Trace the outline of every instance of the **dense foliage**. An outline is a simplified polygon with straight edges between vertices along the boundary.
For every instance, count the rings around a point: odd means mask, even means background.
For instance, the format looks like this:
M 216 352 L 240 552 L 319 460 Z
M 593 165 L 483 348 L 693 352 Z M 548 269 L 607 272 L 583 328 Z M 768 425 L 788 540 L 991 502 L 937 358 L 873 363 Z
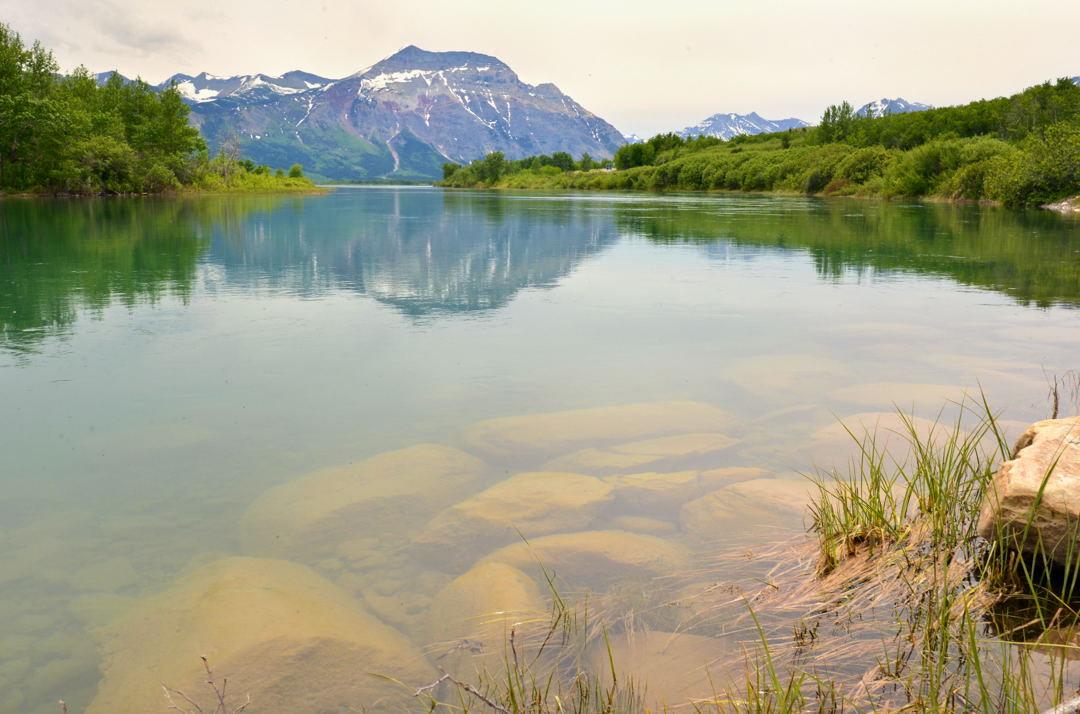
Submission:
M 927 196 L 955 199 L 996 200 L 1008 205 L 1038 205 L 1080 193 L 1080 86 L 1064 79 L 1032 87 L 1012 97 L 978 101 L 966 105 L 874 118 L 857 116 L 847 102 L 827 108 L 819 127 L 755 136 L 742 136 L 726 141 L 706 137 L 686 138 L 673 134 L 661 134 L 643 143 L 621 147 L 614 158 L 615 171 L 582 170 L 542 174 L 507 167 L 497 175 L 480 171 L 451 172 L 443 184 L 458 186 L 494 185 L 518 188 L 765 191 L 836 195 Z M 473 164 L 483 166 L 488 159 Z
M 37 42 L 28 48 L 17 33 L 0 22 L 0 191 L 90 194 L 107 193 L 155 193 L 189 187 L 203 189 L 249 189 L 312 188 L 297 165 L 288 176 L 271 174 L 270 169 L 240 161 L 238 155 L 224 150 L 211 159 L 198 130 L 188 124 L 189 109 L 175 88 L 159 92 L 140 80 L 126 81 L 115 74 L 101 86 L 84 67 L 64 77 L 51 53 Z
M 612 162 L 606 159 L 600 160 L 593 159 L 588 153 L 584 153 L 579 160 L 575 161 L 571 154 L 564 152 L 529 157 L 519 160 L 508 160 L 502 152 L 491 152 L 484 159 L 476 160 L 466 166 L 453 163 L 443 164 L 444 183 L 466 186 L 483 185 L 494 185 L 510 176 L 517 176 L 521 181 L 533 177 L 542 182 L 549 178 L 573 171 L 584 172 L 611 167 Z

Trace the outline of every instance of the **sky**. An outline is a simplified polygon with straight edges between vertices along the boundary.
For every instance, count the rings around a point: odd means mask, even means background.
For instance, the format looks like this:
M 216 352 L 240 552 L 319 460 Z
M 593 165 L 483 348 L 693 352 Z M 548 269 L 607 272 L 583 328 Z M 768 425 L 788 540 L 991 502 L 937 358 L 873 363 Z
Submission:
M 939 106 L 1010 94 L 1047 79 L 1080 74 L 1080 3 L 1073 0 L 907 0 L 898 3 L 875 0 L 684 0 L 678 3 L 600 0 L 197 0 L 6 0 L 1 18 L 28 40 L 39 39 L 67 71 L 81 64 L 96 72 L 114 69 L 155 83 L 174 73 L 279 74 L 296 68 L 335 79 L 355 72 L 410 44 L 432 51 L 468 50 L 497 56 L 531 84 L 550 82 L 622 131 L 646 136 L 687 127 L 714 113 L 755 111 L 770 120 L 794 116 L 816 122 L 826 106 L 846 99 L 856 106 L 881 97 L 898 97 Z

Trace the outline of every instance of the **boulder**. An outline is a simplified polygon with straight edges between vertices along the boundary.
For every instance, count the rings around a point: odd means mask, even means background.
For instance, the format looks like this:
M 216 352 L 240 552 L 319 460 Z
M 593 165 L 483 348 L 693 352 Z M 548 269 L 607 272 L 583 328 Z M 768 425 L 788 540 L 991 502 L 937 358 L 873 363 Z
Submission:
M 732 417 L 713 406 L 697 402 L 671 401 L 577 410 L 494 419 L 477 423 L 467 428 L 463 437 L 469 448 L 500 457 L 518 458 L 522 456 L 551 459 L 573 450 L 608 443 L 626 442 L 667 435 L 725 431 L 734 423 Z
M 1058 564 L 1076 566 L 1080 551 L 1080 417 L 1035 422 L 1018 440 L 1011 459 L 1002 464 L 984 496 L 978 526 L 979 534 L 988 539 L 1002 538 L 1012 546 L 1030 554 L 1040 551 L 1047 554 Z
M 703 471 L 686 471 L 670 473 L 639 473 L 607 477 L 607 481 L 613 486 L 618 510 L 651 513 L 655 514 L 678 510 L 681 505 L 720 487 L 739 481 L 766 478 L 770 474 L 763 469 L 733 467 Z
M 428 635 L 437 664 L 459 677 L 475 681 L 478 672 L 500 673 L 511 628 L 546 627 L 549 621 L 548 608 L 534 581 L 518 568 L 499 562 L 481 563 L 448 584 L 436 595 L 427 614 Z
M 595 477 L 569 473 L 538 472 L 517 474 L 478 493 L 437 514 L 416 537 L 416 542 L 440 547 L 453 546 L 472 552 L 479 546 L 495 547 L 523 537 L 530 538 L 565 531 L 579 530 L 588 527 L 603 506 L 612 500 L 612 486 Z
M 508 564 L 530 573 L 537 573 L 541 566 L 550 574 L 554 574 L 576 586 L 580 585 L 601 587 L 620 579 L 665 576 L 687 568 L 688 559 L 686 551 L 675 543 L 657 537 L 615 530 L 598 530 L 553 535 L 507 546 L 485 557 L 481 562 L 496 562 Z
M 355 600 L 307 567 L 285 561 L 254 558 L 230 558 L 214 561 L 182 577 L 167 590 L 150 598 L 102 632 L 105 666 L 98 693 L 87 710 L 87 714 L 151 714 L 170 710 L 162 692 L 162 682 L 187 695 L 211 712 L 216 705 L 199 658 L 206 656 L 220 684 L 227 677 L 231 711 L 250 695 L 253 709 L 298 714 L 356 710 L 391 712 L 408 711 L 414 704 L 408 689 L 368 673 L 387 674 L 417 687 L 434 679 L 434 671 L 402 635 L 365 612 Z
M 366 538 L 384 539 L 387 533 L 399 533 L 422 524 L 433 514 L 472 489 L 487 469 L 482 461 L 460 450 L 438 445 L 424 444 L 379 455 L 350 465 L 324 469 L 271 489 L 258 498 L 247 510 L 242 523 L 242 542 L 248 554 L 301 557 L 311 562 L 333 555 L 341 543 Z
M 706 456 L 728 448 L 738 443 L 737 440 L 718 432 L 682 434 L 619 444 L 603 448 L 591 448 L 575 451 L 548 462 L 544 469 L 581 472 L 593 474 L 627 470 L 672 460 Z
M 704 542 L 729 541 L 741 534 L 740 525 L 773 522 L 778 524 L 802 526 L 811 498 L 818 493 L 817 487 L 808 480 L 797 480 L 764 478 L 737 483 L 711 492 L 684 505 L 680 511 L 679 521 L 684 533 L 695 541 Z
M 694 702 L 715 701 L 715 695 L 734 689 L 734 685 L 741 685 L 745 676 L 741 656 L 723 640 L 689 634 L 652 631 L 640 632 L 625 632 L 609 637 L 610 651 L 601 643 L 591 649 L 589 658 L 592 667 L 600 676 L 605 686 L 610 686 L 612 660 L 620 683 L 632 682 L 635 693 L 641 694 L 648 711 L 695 711 Z

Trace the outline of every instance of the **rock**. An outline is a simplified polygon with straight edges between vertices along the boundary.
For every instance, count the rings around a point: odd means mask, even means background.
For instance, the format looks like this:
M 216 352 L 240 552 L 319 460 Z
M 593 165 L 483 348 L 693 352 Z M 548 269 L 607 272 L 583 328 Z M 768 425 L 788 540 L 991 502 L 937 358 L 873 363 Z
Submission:
M 357 710 L 388 712 L 407 711 L 412 703 L 409 690 L 367 673 L 383 673 L 418 686 L 434 680 L 434 672 L 401 634 L 367 614 L 355 600 L 303 565 L 278 560 L 227 557 L 185 575 L 165 591 L 150 598 L 103 632 L 106 665 L 97 696 L 87 710 L 87 714 L 150 714 L 169 710 L 160 690 L 163 682 L 199 701 L 208 712 L 213 708 L 199 656 L 206 656 L 219 682 L 228 677 L 231 707 L 239 706 L 248 694 L 257 710 L 299 714 Z
M 1064 199 L 1058 202 L 1047 204 L 1040 207 L 1042 208 L 1052 210 L 1067 214 L 1074 213 L 1080 213 L 1080 195 Z
M 626 442 L 673 434 L 726 431 L 734 422 L 730 416 L 715 407 L 704 403 L 673 401 L 587 409 L 496 419 L 477 423 L 466 429 L 464 437 L 470 448 L 501 457 L 518 457 L 525 455 L 551 459 L 578 448 L 595 446 L 599 443 Z
M 578 450 L 550 461 L 543 467 L 549 470 L 588 473 L 603 473 L 636 468 L 670 460 L 705 456 L 731 447 L 740 442 L 720 432 L 683 434 L 625 443 L 603 448 L 593 448 Z
M 671 535 L 677 531 L 677 526 L 668 521 L 639 516 L 616 516 L 609 521 L 613 529 L 660 536 Z
M 340 543 L 367 537 L 384 538 L 386 533 L 397 533 L 420 525 L 441 508 L 468 492 L 485 472 L 484 463 L 458 449 L 427 444 L 382 454 L 355 464 L 321 470 L 269 490 L 250 506 L 242 521 L 242 541 L 247 552 L 253 554 L 302 556 L 313 562 L 322 557 L 333 556 Z
M 628 632 L 609 637 L 610 654 L 620 681 L 624 684 L 632 679 L 635 692 L 644 693 L 643 700 L 649 711 L 696 710 L 692 703 L 696 700 L 714 700 L 714 695 L 742 683 L 742 659 L 722 640 L 689 634 L 662 632 Z M 600 674 L 605 686 L 610 686 L 610 671 L 609 654 L 606 646 L 594 646 L 589 654 L 593 670 Z
M 1037 552 L 1041 547 L 1057 564 L 1076 566 L 1080 545 L 1080 416 L 1039 422 L 1030 426 L 1015 445 L 1012 459 L 1002 464 L 984 497 L 978 524 L 979 534 L 988 539 L 1003 538 L 1012 546 L 1030 554 Z
M 676 511 L 685 503 L 732 482 L 769 477 L 769 473 L 761 469 L 737 468 L 715 469 L 703 472 L 689 471 L 670 473 L 644 473 L 615 476 L 606 479 L 614 488 L 618 510 L 644 511 L 652 514 Z
M 834 470 L 846 475 L 852 463 L 858 463 L 862 453 L 861 443 L 871 434 L 877 450 L 887 450 L 892 458 L 903 461 L 910 455 L 910 431 L 912 427 L 920 439 L 935 445 L 944 444 L 954 432 L 951 423 L 941 423 L 918 417 L 903 415 L 896 412 L 863 412 L 844 416 L 841 421 L 832 423 L 813 432 L 808 443 L 796 447 L 792 458 L 801 459 L 802 464 L 830 471 Z M 962 431 L 960 437 L 966 436 Z
M 619 579 L 663 576 L 686 569 L 688 560 L 686 552 L 676 544 L 657 537 L 615 530 L 599 530 L 552 535 L 507 546 L 485 557 L 481 563 L 496 562 L 511 565 L 527 572 L 537 572 L 541 567 L 574 585 L 602 586 Z
M 807 515 L 807 505 L 818 490 L 810 481 L 765 478 L 737 483 L 709 493 L 684 505 L 680 511 L 679 521 L 684 533 L 694 540 L 701 542 L 730 541 L 740 535 L 740 526 L 755 523 L 772 522 L 801 526 Z
M 429 637 L 435 651 L 440 652 L 439 664 L 458 676 L 475 680 L 475 674 L 484 672 L 499 673 L 503 663 L 503 656 L 511 628 L 527 628 L 538 622 L 548 625 L 548 608 L 534 581 L 519 569 L 500 562 L 487 562 L 479 564 L 444 587 L 434 598 L 427 616 Z
M 452 545 L 462 547 L 471 552 L 483 545 L 493 547 L 523 537 L 529 539 L 547 534 L 586 528 L 605 505 L 612 500 L 612 486 L 594 477 L 570 473 L 539 472 L 518 474 L 474 495 L 436 515 L 416 538 L 416 542 L 443 547 Z

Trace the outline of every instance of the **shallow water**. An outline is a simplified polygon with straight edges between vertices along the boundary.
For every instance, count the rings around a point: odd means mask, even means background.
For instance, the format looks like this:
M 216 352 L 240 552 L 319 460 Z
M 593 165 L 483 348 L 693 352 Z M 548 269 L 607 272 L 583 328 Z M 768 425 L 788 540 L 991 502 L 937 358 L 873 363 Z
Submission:
M 427 610 L 447 583 L 517 537 L 485 526 L 466 539 L 467 516 L 449 507 L 524 470 L 574 471 L 597 478 L 640 472 L 755 467 L 799 490 L 795 474 L 842 460 L 849 452 L 834 419 L 890 411 L 895 404 L 931 418 L 964 388 L 982 388 L 1013 428 L 1048 415 L 1047 378 L 1075 368 L 1080 321 L 1080 224 L 1053 214 L 960 206 L 737 196 L 541 195 L 363 187 L 308 197 L 227 197 L 3 202 L 0 206 L 0 587 L 0 712 L 54 712 L 61 697 L 79 712 L 94 698 L 102 666 L 101 631 L 145 599 L 170 587 L 189 565 L 232 555 L 274 555 L 311 566 L 420 649 L 433 650 Z M 271 490 L 329 468 L 424 443 L 452 446 L 482 460 L 476 475 L 452 490 L 427 489 L 423 508 L 390 499 L 378 527 L 279 548 L 261 543 L 250 514 Z M 529 521 L 528 538 L 574 531 L 634 531 L 678 548 L 689 571 L 695 558 L 739 539 L 766 542 L 801 520 L 780 508 L 735 512 L 721 532 L 694 537 L 678 501 L 701 495 L 692 489 L 662 496 L 622 485 L 587 508 L 571 504 Z M 618 430 L 610 413 L 573 426 L 585 436 L 541 445 L 477 446 L 474 423 L 522 415 L 669 401 L 705 403 L 730 416 L 725 422 L 635 414 Z M 653 444 L 630 452 L 675 449 L 674 455 L 612 466 L 611 446 L 688 432 L 722 435 L 725 445 L 703 454 Z M 656 574 L 631 564 L 608 573 L 564 574 L 568 587 L 606 591 Z M 452 546 L 416 543 L 436 515 L 454 533 Z

